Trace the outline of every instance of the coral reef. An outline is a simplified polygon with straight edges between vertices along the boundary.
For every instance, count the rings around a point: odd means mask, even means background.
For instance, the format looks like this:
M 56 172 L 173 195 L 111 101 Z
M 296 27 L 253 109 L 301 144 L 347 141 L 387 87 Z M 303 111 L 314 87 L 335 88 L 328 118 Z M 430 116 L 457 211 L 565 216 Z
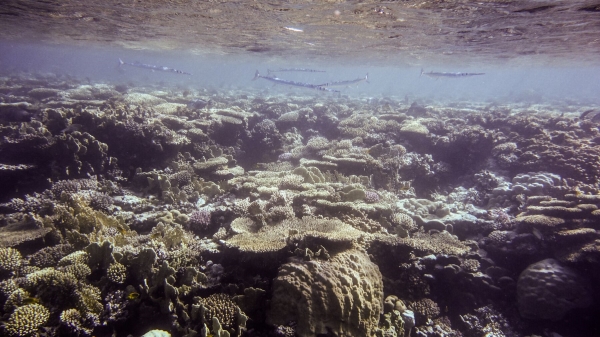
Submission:
M 583 105 L 508 105 L 471 102 L 442 103 L 429 98 L 412 104 L 396 97 L 364 98 L 269 93 L 238 89 L 190 89 L 99 83 L 85 83 L 53 77 L 31 78 L 26 74 L 0 78 L 0 315 L 4 335 L 17 336 L 202 336 L 310 336 L 319 335 L 399 337 L 416 336 L 509 336 L 542 335 L 551 330 L 562 335 L 590 335 L 599 328 L 591 313 L 598 312 L 597 294 L 592 286 L 600 281 L 600 154 L 598 147 L 600 132 L 592 120 L 579 118 L 577 112 L 596 108 Z M 569 319 L 569 327 L 556 322 L 563 318 Z

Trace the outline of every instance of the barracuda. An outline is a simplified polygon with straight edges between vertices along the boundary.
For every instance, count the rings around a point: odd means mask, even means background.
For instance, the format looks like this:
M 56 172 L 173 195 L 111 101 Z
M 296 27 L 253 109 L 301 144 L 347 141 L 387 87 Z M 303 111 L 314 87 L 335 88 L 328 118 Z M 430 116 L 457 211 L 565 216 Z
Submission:
M 268 69 L 268 74 L 272 73 L 281 72 L 311 72 L 315 73 L 318 72 L 327 72 L 323 70 L 318 70 L 302 68 L 285 68 L 287 69 L 269 70 Z
M 186 75 L 192 75 L 191 73 L 185 72 L 177 69 L 171 68 L 164 66 L 159 66 L 141 63 L 139 62 L 135 62 L 131 63 L 122 61 L 119 57 L 119 67 L 126 65 L 145 69 L 149 69 L 153 71 L 157 71 L 168 72 Z
M 334 92 L 340 92 L 333 89 L 326 88 L 321 85 L 317 85 L 306 83 L 294 81 L 286 80 L 275 77 L 260 75 L 259 71 L 257 70 L 253 79 L 251 80 L 255 80 L 260 78 L 279 84 L 301 87 L 323 91 Z
M 447 77 L 452 78 L 467 77 L 480 75 L 484 75 L 486 73 L 473 73 L 451 72 L 424 72 L 422 68 L 421 71 L 420 76 L 425 75 L 429 77 L 436 78 Z
M 368 78 L 368 73 L 364 76 L 366 77 L 358 78 L 353 80 L 341 81 L 330 82 L 319 85 L 317 86 L 322 87 L 346 87 L 363 82 L 363 81 L 369 83 Z

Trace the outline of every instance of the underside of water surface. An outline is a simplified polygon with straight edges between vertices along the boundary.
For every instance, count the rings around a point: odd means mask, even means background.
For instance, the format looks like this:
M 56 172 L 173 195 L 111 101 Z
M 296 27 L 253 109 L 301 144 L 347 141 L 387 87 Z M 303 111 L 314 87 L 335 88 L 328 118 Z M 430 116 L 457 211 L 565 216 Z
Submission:
M 0 3 L 0 335 L 14 337 L 51 336 L 371 337 L 600 336 L 600 127 L 600 4 L 592 1 L 318 1 L 11 1 Z

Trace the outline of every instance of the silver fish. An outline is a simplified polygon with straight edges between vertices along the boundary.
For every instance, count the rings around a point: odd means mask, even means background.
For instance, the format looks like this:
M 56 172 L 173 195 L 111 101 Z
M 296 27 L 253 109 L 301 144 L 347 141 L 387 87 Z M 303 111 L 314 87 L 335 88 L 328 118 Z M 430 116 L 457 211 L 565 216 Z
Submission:
M 207 101 L 200 99 L 194 99 L 187 104 L 187 108 L 192 109 L 201 109 L 207 106 L 210 102 L 210 101 L 211 100 Z
M 480 75 L 484 75 L 486 73 L 473 73 L 451 72 L 424 72 L 422 68 L 421 71 L 420 76 L 425 75 L 430 77 L 435 78 L 447 77 L 452 78 L 467 77 Z
M 317 86 L 322 87 L 347 87 L 364 81 L 365 82 L 370 83 L 368 80 L 368 73 L 363 77 L 352 80 L 330 82 L 319 85 Z
M 260 75 L 259 71 L 257 70 L 253 79 L 251 80 L 255 80 L 259 78 L 260 78 L 279 84 L 281 84 L 306 88 L 332 92 L 339 92 L 339 91 L 326 88 L 322 88 L 324 87 L 320 85 L 315 85 L 301 82 L 286 80 L 275 77 Z
M 149 69 L 153 71 L 159 71 L 168 72 L 187 75 L 192 75 L 191 73 L 185 72 L 177 69 L 171 68 L 164 66 L 159 66 L 141 63 L 136 61 L 136 62 L 131 63 L 122 61 L 119 57 L 119 67 L 126 65 L 145 69 Z
M 327 72 L 323 70 L 318 70 L 302 68 L 287 68 L 285 69 L 271 70 L 267 70 L 269 74 L 277 72 L 320 72 Z

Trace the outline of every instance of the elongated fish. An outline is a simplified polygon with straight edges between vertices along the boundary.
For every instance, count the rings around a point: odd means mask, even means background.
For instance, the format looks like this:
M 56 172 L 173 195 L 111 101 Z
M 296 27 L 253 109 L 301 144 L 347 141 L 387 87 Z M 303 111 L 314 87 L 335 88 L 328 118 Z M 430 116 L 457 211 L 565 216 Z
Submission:
M 322 87 L 347 87 L 364 81 L 365 82 L 370 83 L 368 80 L 368 73 L 363 77 L 352 80 L 330 82 L 319 85 L 317 86 Z
M 425 75 L 434 78 L 448 77 L 451 78 L 467 77 L 472 76 L 483 75 L 486 73 L 473 73 L 451 72 L 424 72 L 422 68 L 421 71 L 420 76 Z
M 259 71 L 257 70 L 253 79 L 251 80 L 255 80 L 261 78 L 275 83 L 306 88 L 332 92 L 338 92 L 340 91 L 322 87 L 324 86 L 300 82 L 287 80 L 275 77 L 260 75 Z
M 187 75 L 192 75 L 191 73 L 185 72 L 177 69 L 171 68 L 164 66 L 159 66 L 141 63 L 136 61 L 136 62 L 131 63 L 122 61 L 119 57 L 119 65 L 120 67 L 124 65 L 126 65 L 145 69 L 149 69 L 153 71 L 159 71 L 168 72 Z
M 269 74 L 279 72 L 314 72 L 312 73 L 319 72 L 327 72 L 323 70 L 318 70 L 302 68 L 285 68 L 287 69 L 270 70 L 269 68 L 268 73 Z

